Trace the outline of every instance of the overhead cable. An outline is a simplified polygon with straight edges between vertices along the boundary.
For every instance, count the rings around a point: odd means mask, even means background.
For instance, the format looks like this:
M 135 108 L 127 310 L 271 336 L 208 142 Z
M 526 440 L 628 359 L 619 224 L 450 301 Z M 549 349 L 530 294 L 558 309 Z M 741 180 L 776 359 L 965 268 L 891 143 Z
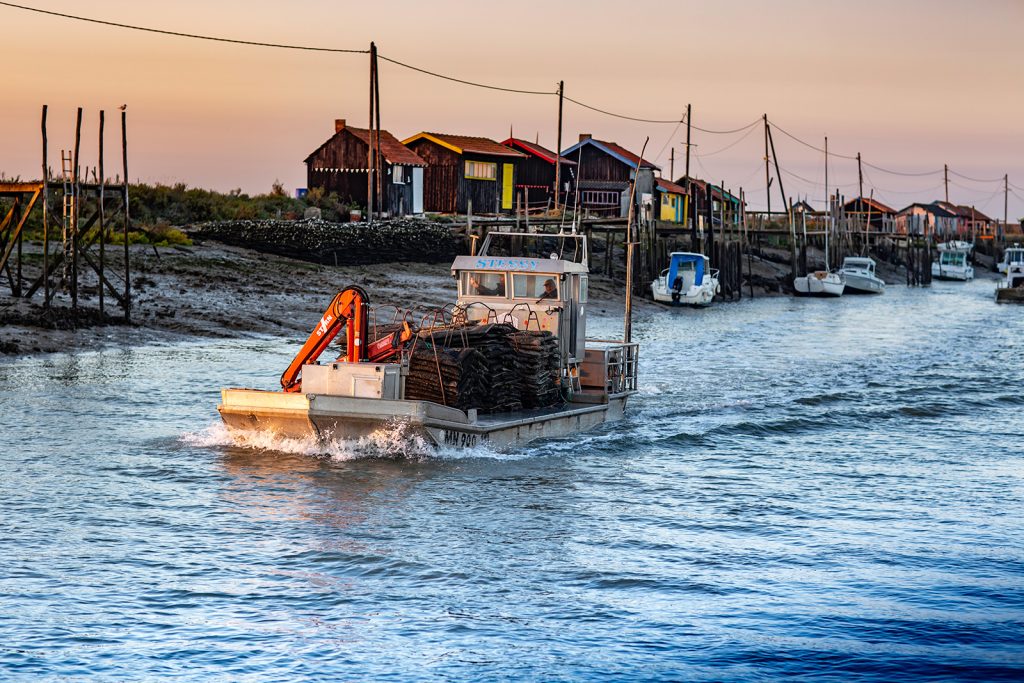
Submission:
M 506 92 L 522 94 L 537 95 L 557 95 L 556 91 L 537 91 L 518 89 L 486 84 L 470 81 L 434 72 L 401 62 L 383 55 L 378 52 L 379 59 L 414 71 L 446 80 L 476 87 Z
M 41 9 L 7 2 L 0 2 L 0 5 L 42 14 L 91 23 L 145 32 L 210 41 L 273 48 L 322 52 L 358 54 L 367 54 L 368 50 L 349 49 L 270 43 L 179 32 L 108 21 Z
M 685 116 L 677 119 L 665 120 L 648 119 L 630 116 L 616 113 L 601 109 L 584 103 L 569 97 L 562 96 L 565 100 L 587 109 L 600 113 L 614 117 L 643 123 L 664 124 L 677 124 L 685 120 Z
M 704 154 L 697 154 L 694 156 L 703 157 L 710 157 L 726 151 L 737 145 L 748 137 L 755 129 L 752 127 L 747 127 L 749 128 L 748 132 L 728 145 L 715 151 Z
M 1001 176 L 997 178 L 993 179 L 979 179 L 968 176 L 960 173 L 952 169 L 948 169 L 950 173 L 956 176 L 969 181 L 981 183 L 992 183 L 997 182 L 1001 183 L 1004 181 L 1004 177 Z

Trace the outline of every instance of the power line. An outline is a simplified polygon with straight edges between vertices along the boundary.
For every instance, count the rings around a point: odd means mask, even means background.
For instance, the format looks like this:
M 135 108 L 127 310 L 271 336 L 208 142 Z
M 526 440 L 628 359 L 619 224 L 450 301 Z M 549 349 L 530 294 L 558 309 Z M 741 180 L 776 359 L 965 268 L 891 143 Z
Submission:
M 992 179 L 979 179 L 975 178 L 959 173 L 953 169 L 949 169 L 950 173 L 963 179 L 974 182 L 983 183 L 992 183 L 997 182 L 1001 183 L 1005 180 L 1002 176 L 998 178 Z
M 707 129 L 691 124 L 691 127 L 702 132 L 712 134 L 734 134 L 751 128 L 762 122 L 761 117 L 748 124 L 739 128 L 728 130 L 719 130 Z
M 863 165 L 888 174 L 907 177 L 922 177 L 941 174 L 943 173 L 943 169 L 924 172 L 905 172 L 895 171 L 878 166 L 862 160 Z
M 801 139 L 783 129 L 773 122 L 769 120 L 768 122 L 771 127 L 777 130 L 798 143 L 823 154 L 826 153 L 824 149 Z M 828 156 L 832 156 L 856 161 L 856 156 L 849 156 L 830 151 Z
M 715 151 L 704 154 L 697 154 L 694 156 L 703 157 L 710 157 L 726 151 L 737 145 L 748 137 L 756 129 L 751 126 L 748 129 L 747 133 L 737 139 L 728 145 Z
M 235 44 L 296 50 L 323 52 L 357 54 L 367 54 L 369 50 L 363 50 L 294 45 L 262 42 L 186 33 L 120 23 L 73 15 L 5 2 L 0 2 L 0 5 L 46 15 L 120 28 L 172 36 Z
M 614 117 L 643 123 L 664 124 L 677 124 L 682 122 L 685 117 L 680 117 L 679 119 L 663 120 L 647 119 L 620 114 L 601 109 L 584 103 L 569 97 L 564 97 L 565 100 L 587 109 L 600 113 Z
M 411 70 L 442 79 L 467 85 L 482 88 L 513 93 L 535 95 L 557 95 L 557 91 L 536 91 L 510 88 L 479 83 L 458 78 L 434 72 L 401 62 L 378 53 L 378 58 L 382 60 Z

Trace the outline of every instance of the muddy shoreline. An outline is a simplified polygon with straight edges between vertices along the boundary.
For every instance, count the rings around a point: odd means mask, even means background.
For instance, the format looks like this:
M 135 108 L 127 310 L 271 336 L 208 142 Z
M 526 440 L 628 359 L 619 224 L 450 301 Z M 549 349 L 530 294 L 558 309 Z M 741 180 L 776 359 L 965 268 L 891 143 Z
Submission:
M 6 297 L 0 301 L 0 357 L 5 357 L 222 338 L 273 336 L 303 342 L 335 293 L 353 283 L 366 289 L 381 319 L 393 317 L 393 307 L 415 308 L 417 317 L 455 300 L 455 284 L 450 274 L 450 262 L 355 265 L 326 265 L 207 240 L 188 247 L 131 246 L 132 272 L 132 321 L 126 324 L 117 301 L 107 294 L 104 317 L 99 314 L 97 277 L 90 269 L 82 269 L 78 315 L 73 313 L 69 294 L 57 292 L 49 315 L 41 308 L 41 292 L 29 300 Z M 784 295 L 789 276 L 788 252 L 764 250 L 764 258 L 754 256 L 751 263 L 755 298 Z M 594 273 L 591 277 L 592 315 L 622 315 L 625 306 L 621 282 Z M 892 286 L 906 281 L 903 269 L 881 261 L 877 272 Z M 634 311 L 637 316 L 664 309 L 641 292 L 635 292 Z M 121 267 L 115 255 L 108 266 L 113 280 Z M 38 247 L 26 246 L 27 260 L 40 255 Z M 821 256 L 811 253 L 811 263 Z
M 111 348 L 204 339 L 269 336 L 284 337 L 302 343 L 338 290 L 355 283 L 367 290 L 380 319 L 393 317 L 393 307 L 414 308 L 418 317 L 455 300 L 455 283 L 450 274 L 450 262 L 332 266 L 209 241 L 189 247 L 132 246 L 132 320 L 127 324 L 115 298 L 106 295 L 105 316 L 99 316 L 97 277 L 88 269 L 82 270 L 78 315 L 73 314 L 68 293 L 56 293 L 50 315 L 43 312 L 41 292 L 29 300 L 6 297 L 0 300 L 0 357 Z M 625 309 L 621 285 L 600 276 L 591 278 L 591 296 L 594 314 L 619 314 Z M 657 304 L 637 298 L 633 310 L 656 309 Z M 116 274 L 119 266 L 115 259 L 108 267 Z

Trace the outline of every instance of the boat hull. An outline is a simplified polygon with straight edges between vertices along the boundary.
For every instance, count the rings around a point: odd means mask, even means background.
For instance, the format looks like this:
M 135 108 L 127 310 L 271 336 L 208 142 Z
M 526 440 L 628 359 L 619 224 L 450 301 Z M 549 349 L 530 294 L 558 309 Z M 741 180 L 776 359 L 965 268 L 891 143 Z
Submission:
M 820 278 L 814 275 L 809 275 L 794 279 L 794 291 L 797 296 L 818 297 L 840 297 L 844 293 L 845 285 L 841 279 L 833 275 Z
M 933 279 L 949 281 L 970 281 L 974 279 L 974 271 L 973 267 L 956 267 L 942 266 L 936 263 L 932 263 L 932 275 Z
M 357 440 L 370 437 L 381 430 L 397 425 L 411 438 L 418 436 L 435 447 L 469 448 L 484 445 L 495 450 L 505 450 L 539 439 L 561 437 L 591 429 L 601 424 L 622 419 L 628 394 L 611 395 L 604 403 L 573 402 L 556 408 L 529 410 L 477 417 L 473 414 L 425 401 L 390 400 L 241 389 L 224 389 L 218 410 L 229 431 L 271 433 L 282 437 L 299 439 L 314 438 L 321 442 L 336 440 Z
M 857 274 L 844 273 L 845 286 L 844 293 L 849 294 L 880 294 L 885 292 L 885 283 L 880 278 Z
M 719 290 L 719 284 L 717 280 L 713 279 L 699 287 L 691 287 L 687 290 L 680 293 L 678 302 L 673 300 L 673 292 L 665 288 L 664 280 L 660 278 L 652 283 L 651 287 L 653 299 L 657 302 L 672 305 L 701 307 L 710 305 L 713 301 L 715 295 Z

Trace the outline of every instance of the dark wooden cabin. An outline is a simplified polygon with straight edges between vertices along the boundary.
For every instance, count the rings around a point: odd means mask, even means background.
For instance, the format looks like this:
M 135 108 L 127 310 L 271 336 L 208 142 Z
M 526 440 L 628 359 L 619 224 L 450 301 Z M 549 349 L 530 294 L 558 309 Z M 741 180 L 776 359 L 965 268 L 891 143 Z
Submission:
M 554 197 L 555 169 L 558 156 L 555 152 L 545 148 L 539 144 L 516 138 L 510 137 L 500 144 L 525 154 L 525 158 L 520 161 L 515 184 L 515 191 L 522 196 L 525 206 L 545 205 L 553 202 Z M 562 157 L 560 179 L 562 189 L 560 194 L 561 200 L 565 202 L 572 189 L 573 169 L 577 163 Z
M 640 161 L 640 171 L 636 183 L 636 199 L 639 206 L 646 196 L 652 198 L 655 192 L 655 171 L 660 171 L 660 167 L 627 150 L 616 143 L 596 140 L 589 134 L 581 134 L 579 142 L 562 152 L 562 156 L 576 163 L 574 183 L 579 194 L 579 204 L 582 209 L 594 211 L 609 216 L 628 216 L 629 184 Z
M 466 213 L 472 203 L 473 213 L 485 213 L 511 211 L 514 207 L 514 188 L 518 165 L 526 156 L 487 138 L 422 132 L 403 141 L 404 145 L 426 161 L 424 184 L 424 210 L 445 213 Z
M 323 188 L 326 193 L 336 192 L 341 199 L 365 208 L 367 204 L 367 189 L 370 141 L 370 130 L 347 126 L 345 119 L 336 119 L 334 134 L 304 160 L 307 167 L 307 188 Z M 379 138 L 382 158 L 382 208 L 390 215 L 403 215 L 423 212 L 423 179 L 426 162 L 402 144 L 387 131 L 381 129 Z
M 857 197 L 844 203 L 843 208 L 847 217 L 852 218 L 861 226 L 866 225 L 870 220 L 870 229 L 879 232 L 893 232 L 896 214 L 896 210 L 877 200 L 872 197 Z
M 676 184 L 689 188 L 692 200 L 691 211 L 697 225 L 705 229 L 707 225 L 707 216 L 709 211 L 708 196 L 709 187 L 711 199 L 710 210 L 713 225 L 717 229 L 724 225 L 737 225 L 741 219 L 743 205 L 740 198 L 719 186 L 697 178 L 684 178 L 677 179 Z

